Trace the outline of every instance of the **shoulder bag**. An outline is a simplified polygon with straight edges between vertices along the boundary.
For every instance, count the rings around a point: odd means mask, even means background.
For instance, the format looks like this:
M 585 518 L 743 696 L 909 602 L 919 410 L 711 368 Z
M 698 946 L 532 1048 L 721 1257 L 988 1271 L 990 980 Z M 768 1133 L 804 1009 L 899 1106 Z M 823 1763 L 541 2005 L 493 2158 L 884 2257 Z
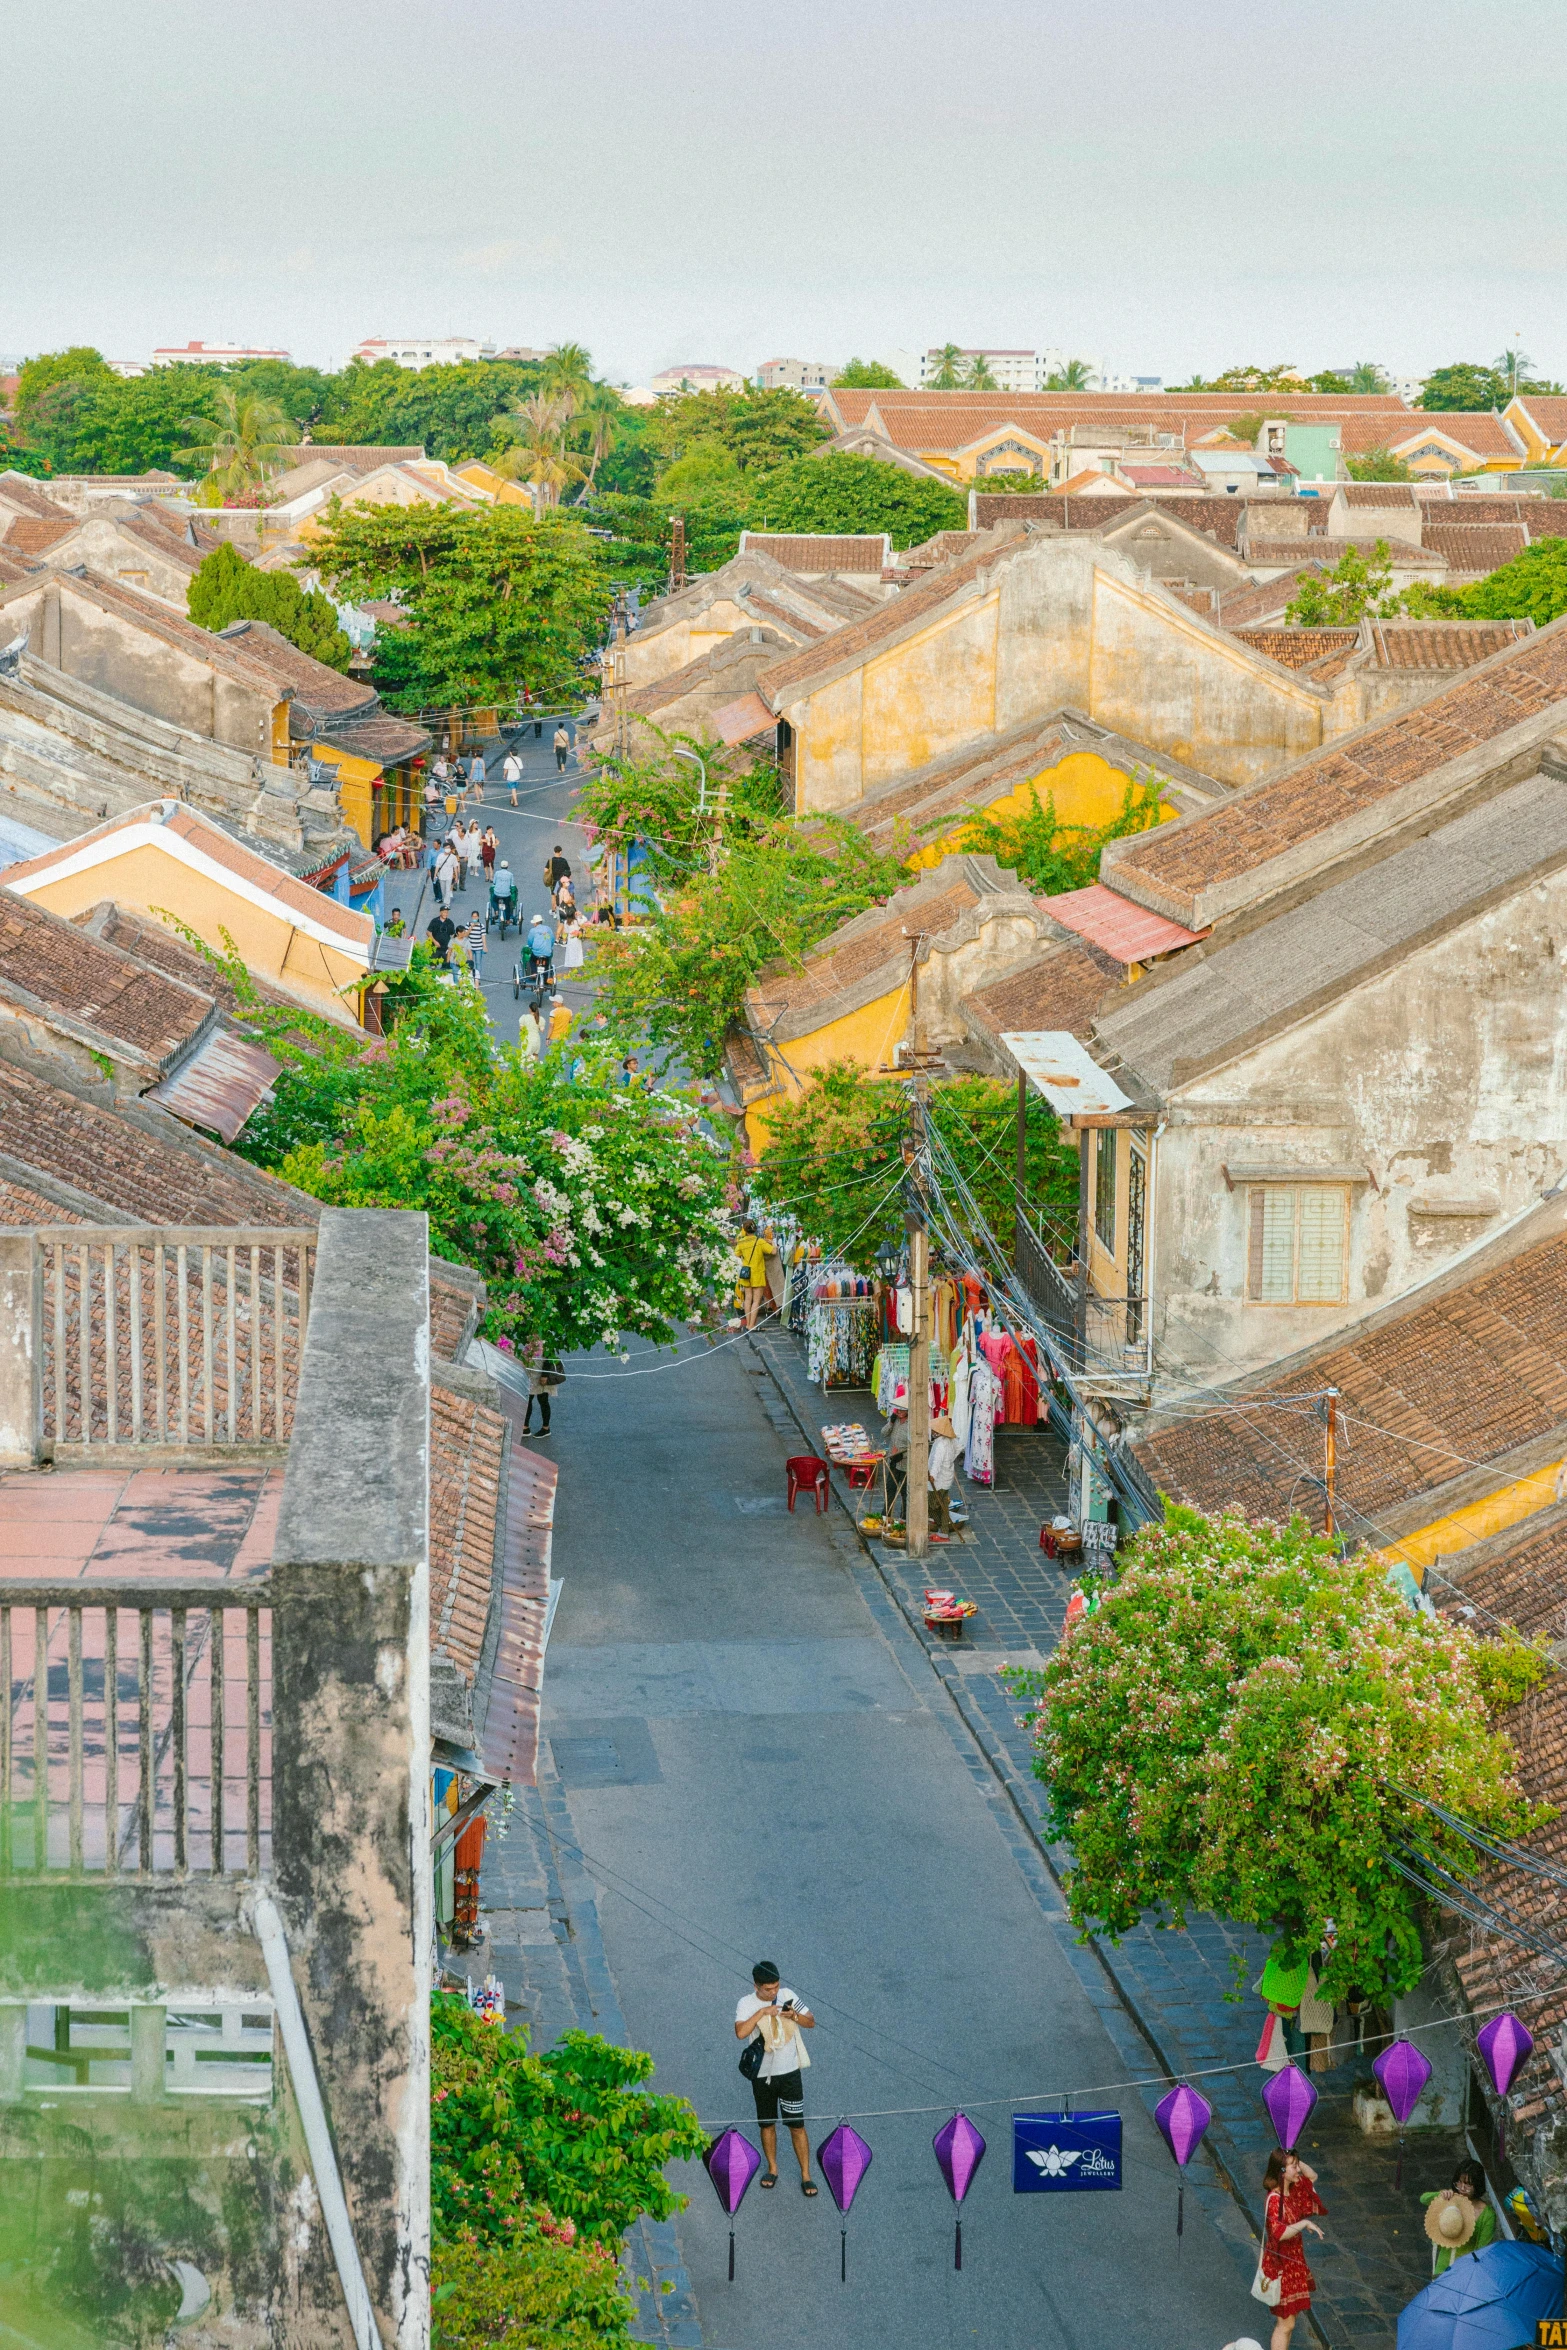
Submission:
M 766 2045 L 759 2031 L 745 2044 L 738 2062 L 738 2071 L 749 2081 L 754 2082 L 759 2076 L 766 2052 Z
M 1276 2308 L 1282 2296 L 1282 2276 L 1270 2279 L 1264 2272 L 1263 2257 L 1267 2248 L 1267 2203 L 1265 2200 L 1263 2244 L 1259 2251 L 1257 2267 L 1251 2287 L 1252 2297 L 1270 2308 Z M 1281 2230 L 1285 2222 L 1285 2208 L 1281 2190 L 1279 2223 Z

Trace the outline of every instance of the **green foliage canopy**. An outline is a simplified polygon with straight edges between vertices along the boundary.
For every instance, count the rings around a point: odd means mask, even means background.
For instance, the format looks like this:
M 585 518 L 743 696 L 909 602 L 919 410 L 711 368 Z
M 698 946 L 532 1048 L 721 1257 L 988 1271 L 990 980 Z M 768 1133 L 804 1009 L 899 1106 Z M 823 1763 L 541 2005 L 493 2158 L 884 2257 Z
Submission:
M 1492 367 L 1477 363 L 1455 363 L 1434 371 L 1422 384 L 1416 405 L 1424 411 L 1476 413 L 1504 408 L 1511 396 L 1511 382 Z
M 1158 822 L 1162 796 L 1156 779 L 1140 773 L 1126 785 L 1121 809 L 1113 820 L 1100 827 L 1063 824 L 1057 817 L 1053 793 L 1041 804 L 1037 784 L 1030 788 L 1030 805 L 1020 812 L 971 809 L 960 834 L 960 845 L 966 852 L 989 855 L 1040 894 L 1051 895 L 1087 887 L 1098 879 L 1102 852 L 1110 842 L 1148 829 Z
M 742 748 L 727 752 L 694 735 L 656 731 L 656 748 L 641 758 L 604 757 L 590 769 L 576 802 L 575 817 L 593 840 L 620 850 L 640 843 L 643 867 L 657 886 L 679 881 L 709 860 L 717 832 L 717 804 L 721 789 L 725 800 L 723 831 L 730 845 L 763 831 L 785 812 L 777 765 Z M 706 771 L 706 794 L 694 759 L 700 759 Z
M 601 639 L 612 592 L 595 544 L 575 514 L 549 511 L 537 517 L 513 504 L 466 513 L 450 507 L 333 507 L 310 558 L 319 573 L 347 597 L 399 597 L 409 614 L 409 625 L 379 633 L 375 648 L 375 682 L 391 708 L 508 703 L 521 686 L 547 702 L 573 699 L 584 691 L 583 662 Z
M 656 409 L 645 411 L 644 440 L 662 465 L 667 465 L 696 446 L 715 444 L 728 451 L 743 474 L 763 473 L 808 451 L 830 437 L 814 402 L 791 388 L 737 391 L 719 389 L 660 400 Z
M 1312 574 L 1302 579 L 1294 596 L 1285 609 L 1286 623 L 1304 627 L 1355 627 L 1364 616 L 1383 617 L 1404 609 L 1401 597 L 1392 593 L 1390 548 L 1385 540 L 1378 538 L 1369 557 L 1352 546 L 1326 574 Z
M 1412 1890 L 1391 1866 L 1390 1854 L 1410 1839 L 1438 1852 L 1454 1873 L 1469 1873 L 1474 1857 L 1412 1799 L 1425 1796 L 1492 1834 L 1517 1835 L 1540 1822 L 1515 1782 L 1515 1752 L 1487 1715 L 1487 1693 L 1510 1705 L 1544 1674 L 1544 1658 L 1510 1635 L 1492 1643 L 1447 1619 L 1416 1613 L 1388 1582 L 1385 1566 L 1365 1550 L 1342 1558 L 1298 1518 L 1282 1528 L 1167 1506 L 1164 1524 L 1145 1529 L 1123 1555 L 1120 1575 L 1043 1671 L 1009 1676 L 1014 1693 L 1035 1708 L 1036 1773 L 1048 1790 L 1048 1831 L 1072 1847 L 1068 1902 L 1079 1927 L 1119 1937 L 1152 1911 L 1181 1926 L 1192 1912 L 1213 1912 L 1316 1949 L 1331 1919 L 1338 1933 L 1323 1979 L 1324 1995 L 1390 1997 L 1413 1986 L 1425 1966 Z
M 898 550 L 917 544 L 939 531 L 967 529 L 967 496 L 942 482 L 910 475 L 879 459 L 835 451 L 820 456 L 803 458 L 770 473 L 755 486 L 747 512 L 747 527 L 788 532 L 857 533 L 887 531 Z
M 812 1071 L 800 1096 L 776 1108 L 752 1187 L 760 1200 L 795 1214 L 806 1231 L 859 1270 L 870 1271 L 883 1247 L 900 1247 L 904 1230 L 902 1143 L 919 1129 L 910 1085 L 871 1075 L 854 1062 L 840 1061 Z M 1005 1245 L 1011 1234 L 1016 1159 L 1016 1095 L 1013 1086 L 977 1076 L 936 1082 L 928 1096 L 931 1121 L 963 1169 L 991 1232 Z M 1056 1119 L 1043 1098 L 1031 1092 L 1026 1102 L 1025 1186 L 1029 1200 L 1057 1209 L 1075 1208 L 1079 1180 L 1079 1150 L 1061 1138 Z M 976 1230 L 967 1234 L 977 1257 L 984 1262 L 982 1238 Z M 953 1207 L 961 1226 L 966 1212 Z
M 195 623 L 216 633 L 240 617 L 265 621 L 301 650 L 329 666 L 346 672 L 352 655 L 351 641 L 339 626 L 331 601 L 318 591 L 305 592 L 290 574 L 261 572 L 226 541 L 204 558 L 188 589 L 188 615 Z
M 1384 445 L 1359 457 L 1349 456 L 1346 461 L 1350 478 L 1357 481 L 1401 483 L 1413 479 L 1408 464 Z
M 832 379 L 832 388 L 903 389 L 902 380 L 884 363 L 851 358 Z

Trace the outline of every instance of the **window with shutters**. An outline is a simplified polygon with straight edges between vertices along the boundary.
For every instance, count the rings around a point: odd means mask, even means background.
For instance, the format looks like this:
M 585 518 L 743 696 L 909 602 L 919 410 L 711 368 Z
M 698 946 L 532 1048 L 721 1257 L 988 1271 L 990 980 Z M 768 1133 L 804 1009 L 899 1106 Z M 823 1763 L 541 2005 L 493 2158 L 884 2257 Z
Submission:
M 1347 1294 L 1349 1207 L 1349 1189 L 1335 1185 L 1253 1186 L 1249 1192 L 1247 1301 L 1266 1304 L 1338 1304 Z
M 1116 1244 L 1118 1137 L 1115 1129 L 1097 1129 L 1094 1205 L 1094 1225 L 1096 1237 L 1104 1250 L 1113 1257 Z

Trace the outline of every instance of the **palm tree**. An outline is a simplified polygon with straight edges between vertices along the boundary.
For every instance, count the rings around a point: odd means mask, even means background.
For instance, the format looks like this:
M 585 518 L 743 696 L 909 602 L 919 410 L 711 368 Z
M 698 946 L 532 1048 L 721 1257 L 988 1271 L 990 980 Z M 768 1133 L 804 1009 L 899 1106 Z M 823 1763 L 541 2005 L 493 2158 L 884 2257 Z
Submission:
M 1054 391 L 1081 391 L 1087 389 L 1090 370 L 1087 362 L 1080 359 L 1072 359 L 1061 368 L 1051 373 L 1047 378 L 1046 389 Z
M 1521 379 L 1533 364 L 1531 357 L 1519 350 L 1504 350 L 1493 363 L 1495 372 L 1509 380 L 1511 396 L 1516 397 Z
M 557 503 L 562 488 L 583 477 L 583 468 L 564 446 L 564 430 L 569 416 L 563 399 L 540 394 L 513 402 L 508 418 L 518 437 L 513 446 L 493 459 L 493 469 L 505 478 L 526 480 L 532 486 L 535 511 Z
M 938 361 L 937 370 L 927 379 L 928 387 L 951 390 L 961 388 L 964 378 L 964 362 L 961 348 L 949 342 L 935 355 Z
M 186 431 L 208 437 L 174 453 L 177 463 L 200 467 L 210 488 L 223 497 L 239 496 L 261 488 L 283 454 L 297 439 L 297 428 L 278 403 L 223 384 L 216 389 L 217 419 L 205 416 L 184 419 Z
M 554 346 L 544 359 L 542 388 L 545 394 L 561 402 L 566 420 L 580 410 L 592 388 L 591 356 L 581 344 L 569 342 Z
M 586 486 L 592 489 L 598 465 L 610 452 L 617 438 L 623 405 L 619 392 L 609 383 L 594 383 L 578 406 L 576 421 L 587 429 L 591 462 Z
M 965 389 L 986 390 L 999 388 L 985 354 L 977 353 L 969 364 L 965 380 Z
M 1384 392 L 1387 388 L 1387 379 L 1380 365 L 1370 362 L 1356 362 L 1350 371 L 1347 379 L 1350 392 L 1360 394 L 1372 394 Z

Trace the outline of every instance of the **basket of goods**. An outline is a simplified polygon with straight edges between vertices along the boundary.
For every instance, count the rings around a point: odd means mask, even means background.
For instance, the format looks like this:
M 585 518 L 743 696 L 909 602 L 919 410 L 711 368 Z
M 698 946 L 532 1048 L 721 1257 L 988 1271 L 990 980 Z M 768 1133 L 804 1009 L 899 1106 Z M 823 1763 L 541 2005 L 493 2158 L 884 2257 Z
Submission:
M 928 1629 L 938 1637 L 951 1641 L 961 1640 L 965 1621 L 978 1613 L 977 1604 L 948 1590 L 928 1588 L 924 1591 L 924 1620 Z

